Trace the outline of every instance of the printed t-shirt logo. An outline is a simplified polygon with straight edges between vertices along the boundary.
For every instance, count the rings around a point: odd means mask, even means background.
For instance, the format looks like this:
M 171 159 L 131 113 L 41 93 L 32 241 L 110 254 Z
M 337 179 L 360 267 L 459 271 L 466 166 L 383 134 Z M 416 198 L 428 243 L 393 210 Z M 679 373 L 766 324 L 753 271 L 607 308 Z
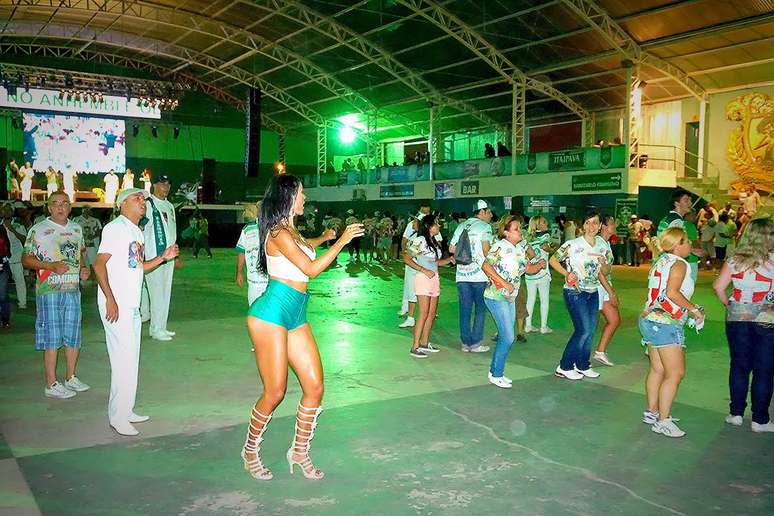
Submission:
M 134 241 L 129 244 L 128 255 L 128 267 L 132 269 L 142 266 L 144 253 L 143 244 L 137 241 Z

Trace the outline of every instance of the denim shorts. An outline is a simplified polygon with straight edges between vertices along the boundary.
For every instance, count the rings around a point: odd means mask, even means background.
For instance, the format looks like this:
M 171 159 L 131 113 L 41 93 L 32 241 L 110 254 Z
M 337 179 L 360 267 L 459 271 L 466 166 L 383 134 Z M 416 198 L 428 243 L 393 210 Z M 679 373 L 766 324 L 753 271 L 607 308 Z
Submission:
M 686 347 L 685 343 L 684 330 L 683 325 L 677 325 L 660 323 L 648 320 L 640 316 L 639 321 L 639 327 L 642 337 L 642 344 L 657 347 L 665 347 L 673 345 L 678 345 L 682 347 Z
M 281 326 L 291 331 L 307 323 L 306 313 L 309 294 L 301 292 L 280 281 L 270 280 L 266 291 L 248 308 L 248 315 L 267 322 Z
M 58 349 L 63 346 L 74 348 L 79 348 L 81 344 L 81 295 L 80 290 L 73 291 L 57 292 L 36 296 L 37 317 L 35 327 L 36 332 L 35 349 L 39 351 L 51 349 Z

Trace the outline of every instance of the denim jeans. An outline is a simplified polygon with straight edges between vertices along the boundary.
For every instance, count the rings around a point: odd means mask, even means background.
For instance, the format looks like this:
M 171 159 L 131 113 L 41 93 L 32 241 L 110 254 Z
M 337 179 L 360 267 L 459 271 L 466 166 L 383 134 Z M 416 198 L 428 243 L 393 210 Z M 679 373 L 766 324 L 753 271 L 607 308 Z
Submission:
M 483 339 L 485 316 L 485 306 L 483 294 L 488 282 L 458 282 L 457 286 L 459 297 L 459 314 L 460 336 L 463 345 L 467 347 L 471 347 L 480 343 Z M 475 314 L 472 329 L 471 326 L 471 317 L 475 305 Z
M 599 311 L 597 291 L 589 292 L 565 288 L 562 293 L 573 323 L 574 331 L 566 346 L 560 362 L 561 370 L 571 370 L 574 366 L 581 370 L 587 370 L 590 366 L 589 360 Z
M 504 373 L 505 361 L 514 341 L 515 336 L 514 329 L 516 314 L 516 309 L 514 301 L 500 301 L 484 298 L 485 303 L 493 317 L 498 331 L 498 336 L 490 367 L 490 372 L 493 377 L 501 377 Z
M 2 270 L 0 270 L 0 324 L 8 324 L 10 320 L 11 310 L 11 305 L 8 294 L 8 288 L 10 276 L 10 266 L 7 262 L 2 265 Z
M 752 421 L 764 425 L 770 420 L 768 411 L 774 387 L 774 327 L 746 321 L 730 321 L 725 323 L 730 352 L 729 388 L 730 392 L 730 414 L 742 416 L 746 407 L 747 393 L 750 386 L 752 407 Z M 750 373 L 752 373 L 752 383 L 750 384 Z
M 638 266 L 640 265 L 640 246 L 642 245 L 642 241 L 627 240 L 627 259 L 628 263 Z

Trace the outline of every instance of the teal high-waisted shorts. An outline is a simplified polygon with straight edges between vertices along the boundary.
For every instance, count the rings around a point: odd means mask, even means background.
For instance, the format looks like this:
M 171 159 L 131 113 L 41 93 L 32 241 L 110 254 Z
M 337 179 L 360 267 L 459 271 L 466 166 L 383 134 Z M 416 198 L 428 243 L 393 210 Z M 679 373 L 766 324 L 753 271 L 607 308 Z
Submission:
M 309 294 L 301 292 L 280 281 L 270 280 L 266 291 L 248 308 L 248 315 L 264 321 L 278 325 L 290 330 L 296 329 L 307 322 L 306 312 Z

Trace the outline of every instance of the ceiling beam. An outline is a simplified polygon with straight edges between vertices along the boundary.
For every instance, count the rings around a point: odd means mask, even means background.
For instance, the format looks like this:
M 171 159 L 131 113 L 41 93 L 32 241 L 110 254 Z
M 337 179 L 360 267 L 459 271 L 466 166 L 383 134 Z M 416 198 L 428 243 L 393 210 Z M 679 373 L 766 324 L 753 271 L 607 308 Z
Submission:
M 642 49 L 638 43 L 598 5 L 590 0 L 562 0 L 564 5 L 572 12 L 597 32 L 624 57 L 634 62 L 649 66 L 670 77 L 686 89 L 690 94 L 699 99 L 703 99 L 707 96 L 702 86 L 688 76 L 682 69 L 663 59 Z

